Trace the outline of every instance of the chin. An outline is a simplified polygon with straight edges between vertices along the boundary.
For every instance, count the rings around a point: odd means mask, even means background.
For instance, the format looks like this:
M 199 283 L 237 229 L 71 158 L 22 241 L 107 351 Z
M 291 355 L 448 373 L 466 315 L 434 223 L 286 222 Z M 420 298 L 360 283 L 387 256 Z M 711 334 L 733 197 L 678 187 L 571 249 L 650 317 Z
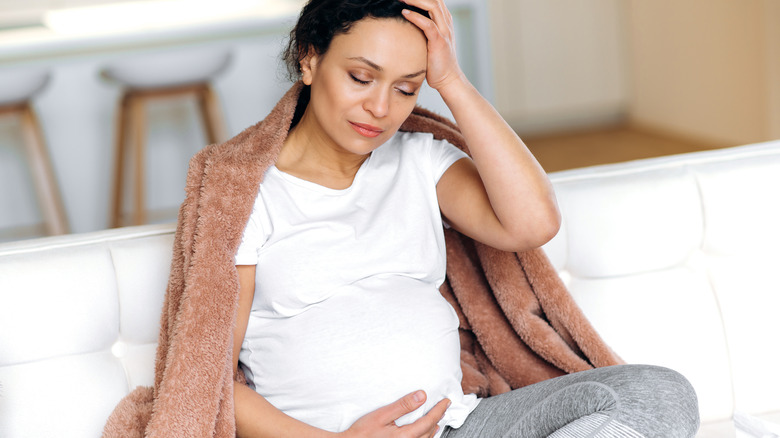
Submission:
M 380 142 L 373 142 L 369 143 L 365 142 L 357 143 L 353 143 L 346 146 L 342 146 L 345 150 L 353 154 L 362 156 L 367 155 L 374 151 L 380 146 L 386 142 L 382 141 Z
M 386 132 L 374 138 L 368 138 L 356 134 L 345 140 L 345 142 L 341 143 L 342 148 L 354 154 L 361 155 L 365 155 L 369 154 L 391 139 L 395 131 L 391 133 Z

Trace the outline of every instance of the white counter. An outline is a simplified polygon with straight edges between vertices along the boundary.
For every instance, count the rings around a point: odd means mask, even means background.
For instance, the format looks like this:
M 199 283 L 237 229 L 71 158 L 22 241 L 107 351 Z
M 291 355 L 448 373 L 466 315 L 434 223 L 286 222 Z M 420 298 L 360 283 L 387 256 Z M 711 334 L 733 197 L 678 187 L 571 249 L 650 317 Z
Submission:
M 52 78 L 48 86 L 34 101 L 52 157 L 72 231 L 81 233 L 107 227 L 114 149 L 114 124 L 120 88 L 100 77 L 99 71 L 111 60 L 141 53 L 176 50 L 186 47 L 224 47 L 233 53 L 231 65 L 213 81 L 221 101 L 229 134 L 233 135 L 263 118 L 289 86 L 279 62 L 279 54 L 303 0 L 259 0 L 221 0 L 160 0 L 122 9 L 127 4 L 99 9 L 59 11 L 42 17 L 42 25 L 25 28 L 0 30 L 0 68 L 44 67 L 50 70 Z M 188 159 L 206 143 L 192 101 L 160 102 L 149 108 L 148 151 L 148 203 L 151 210 L 160 212 L 159 221 L 173 220 L 182 197 Z M 0 116 L 0 240 L 8 240 L 9 232 L 35 234 L 40 217 L 21 151 L 21 140 L 15 122 Z M 460 60 L 467 75 L 488 98 L 492 97 L 486 10 L 481 0 L 447 1 L 455 17 Z M 421 94 L 420 104 L 449 117 L 449 111 L 435 92 L 426 88 Z M 165 11 L 187 10 L 183 5 L 218 3 L 222 7 L 210 11 L 206 8 L 179 14 Z M 158 7 L 142 11 L 154 3 Z
M 40 16 L 41 25 L 12 29 L 0 30 L 0 62 L 14 62 L 95 53 L 108 53 L 147 46 L 155 47 L 186 43 L 208 42 L 283 32 L 289 28 L 305 1 L 301 0 L 224 0 L 219 2 L 198 0 L 160 0 L 153 2 L 129 2 L 49 11 Z

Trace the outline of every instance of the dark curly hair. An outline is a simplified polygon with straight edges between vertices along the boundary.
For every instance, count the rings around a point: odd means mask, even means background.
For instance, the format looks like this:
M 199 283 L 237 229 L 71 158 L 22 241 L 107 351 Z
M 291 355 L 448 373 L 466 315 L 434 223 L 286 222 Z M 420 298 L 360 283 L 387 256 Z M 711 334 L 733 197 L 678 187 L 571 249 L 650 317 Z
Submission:
M 418 8 L 404 3 L 399 0 L 310 0 L 304 7 L 295 26 L 290 33 L 289 42 L 281 57 L 286 65 L 290 79 L 294 81 L 300 77 L 300 63 L 310 50 L 319 55 L 326 53 L 332 40 L 336 35 L 348 33 L 353 24 L 364 18 L 396 18 L 405 20 L 402 14 L 402 9 L 408 9 L 429 17 L 427 12 Z

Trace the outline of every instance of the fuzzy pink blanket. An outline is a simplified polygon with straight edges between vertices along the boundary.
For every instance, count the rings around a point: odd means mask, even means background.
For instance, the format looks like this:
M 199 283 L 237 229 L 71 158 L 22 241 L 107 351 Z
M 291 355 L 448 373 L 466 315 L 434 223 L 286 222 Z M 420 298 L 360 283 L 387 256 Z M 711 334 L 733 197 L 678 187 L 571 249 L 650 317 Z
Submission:
M 294 85 L 265 119 L 225 143 L 206 147 L 191 160 L 186 187 L 186 198 L 180 208 L 170 276 L 162 315 L 153 387 L 138 387 L 123 399 L 110 416 L 104 430 L 104 437 L 235 437 L 233 402 L 232 335 L 237 307 L 238 283 L 234 257 L 265 171 L 274 162 L 288 132 L 302 87 L 300 83 Z M 541 249 L 518 254 L 503 252 L 478 243 L 450 229 L 446 232 L 447 254 L 447 280 L 440 290 L 460 316 L 464 391 L 482 396 L 493 395 L 566 373 L 622 362 L 603 342 L 571 298 Z M 417 107 L 400 130 L 430 132 L 469 152 L 455 124 Z

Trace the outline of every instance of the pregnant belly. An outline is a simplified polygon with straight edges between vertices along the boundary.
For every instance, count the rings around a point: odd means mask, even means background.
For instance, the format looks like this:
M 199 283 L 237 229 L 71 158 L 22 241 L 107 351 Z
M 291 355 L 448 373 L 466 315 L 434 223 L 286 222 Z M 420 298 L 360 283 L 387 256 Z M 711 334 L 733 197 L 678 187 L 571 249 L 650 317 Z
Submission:
M 357 418 L 377 408 L 388 404 L 417 389 L 425 389 L 429 399 L 422 408 L 398 421 L 401 425 L 415 420 L 442 398 L 462 398 L 460 387 L 460 352 L 457 317 L 451 307 L 433 286 L 408 278 L 394 278 L 389 280 L 373 280 L 349 286 L 322 302 L 293 317 L 252 322 L 257 325 L 258 337 L 249 337 L 245 345 L 253 352 L 248 360 L 256 390 L 278 408 L 297 419 L 328 430 L 339 431 L 348 428 Z

